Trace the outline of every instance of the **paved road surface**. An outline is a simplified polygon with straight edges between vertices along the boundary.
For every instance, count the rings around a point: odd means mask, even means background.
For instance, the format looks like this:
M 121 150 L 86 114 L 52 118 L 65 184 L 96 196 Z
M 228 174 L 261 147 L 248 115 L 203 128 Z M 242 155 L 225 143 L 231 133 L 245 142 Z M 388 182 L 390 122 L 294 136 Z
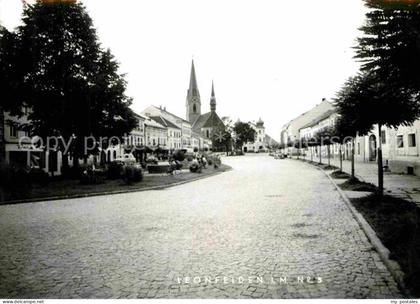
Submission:
M 347 298 L 380 298 L 399 297 L 396 284 L 338 194 L 323 173 L 304 163 L 291 160 L 275 160 L 263 154 L 224 159 L 235 170 L 216 176 L 164 190 L 80 199 L 8 206 L 0 206 L 0 298 L 18 297 L 25 298 L 172 298 L 176 297 L 191 298 L 308 298 L 312 297 Z

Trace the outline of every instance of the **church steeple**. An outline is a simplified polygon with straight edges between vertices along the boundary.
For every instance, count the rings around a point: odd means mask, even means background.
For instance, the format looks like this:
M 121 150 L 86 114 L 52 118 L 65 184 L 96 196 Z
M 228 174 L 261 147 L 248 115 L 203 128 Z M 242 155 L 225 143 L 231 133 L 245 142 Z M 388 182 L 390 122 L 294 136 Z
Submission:
M 189 89 L 188 89 L 186 101 L 186 119 L 192 123 L 201 115 L 201 105 L 200 94 L 198 88 L 195 70 L 194 61 L 192 60 Z
M 214 81 L 212 81 L 212 89 L 210 103 L 210 108 L 212 112 L 216 112 L 216 99 L 214 89 Z

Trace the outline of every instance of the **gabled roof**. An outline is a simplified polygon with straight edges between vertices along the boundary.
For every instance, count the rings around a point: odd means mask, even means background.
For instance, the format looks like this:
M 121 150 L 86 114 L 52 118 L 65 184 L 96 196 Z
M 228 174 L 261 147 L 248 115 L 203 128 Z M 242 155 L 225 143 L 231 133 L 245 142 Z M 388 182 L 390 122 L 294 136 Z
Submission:
M 168 120 L 161 116 L 151 116 L 150 118 L 162 125 L 170 128 L 179 129 L 179 130 L 182 128 L 180 128 Z
M 166 129 L 167 128 L 163 125 L 152 119 L 148 119 L 145 121 L 145 125 L 148 126 L 162 129 Z
M 193 127 L 194 130 L 198 130 L 198 133 L 203 128 L 205 128 L 224 127 L 224 123 L 223 122 L 219 117 L 216 112 L 208 112 L 198 117 L 196 121 L 194 122 Z
M 182 118 L 172 113 L 167 111 L 164 109 L 160 109 L 160 108 L 156 106 L 152 106 L 154 107 L 169 115 L 170 115 L 175 118 L 178 119 L 182 120 L 183 122 L 190 123 L 190 122 L 185 119 Z
M 209 117 L 211 113 L 212 112 L 209 112 L 199 116 L 195 121 L 193 124 L 193 129 L 201 129 L 206 122 Z
M 219 117 L 216 112 L 210 112 L 210 116 L 209 117 L 205 123 L 203 127 L 205 128 L 210 127 L 219 127 L 223 126 L 224 128 L 224 124 L 223 122 Z

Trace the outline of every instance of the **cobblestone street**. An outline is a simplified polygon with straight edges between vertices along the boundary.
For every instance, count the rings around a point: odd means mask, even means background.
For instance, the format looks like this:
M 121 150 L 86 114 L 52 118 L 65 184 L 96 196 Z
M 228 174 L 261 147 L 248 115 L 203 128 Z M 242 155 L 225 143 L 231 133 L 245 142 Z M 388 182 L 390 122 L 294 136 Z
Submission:
M 307 164 L 290 160 L 276 160 L 266 155 L 224 158 L 223 161 L 233 167 L 232 171 L 183 185 L 163 190 L 29 204 L 0 206 L 0 298 L 230 298 L 390 298 L 401 297 L 393 279 L 331 183 L 322 172 Z

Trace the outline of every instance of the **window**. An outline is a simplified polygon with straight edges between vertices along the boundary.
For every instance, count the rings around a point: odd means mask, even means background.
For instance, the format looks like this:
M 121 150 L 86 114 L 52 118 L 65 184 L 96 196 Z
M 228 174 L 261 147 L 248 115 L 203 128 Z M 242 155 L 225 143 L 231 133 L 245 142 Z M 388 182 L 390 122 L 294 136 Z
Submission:
M 358 142 L 357 145 L 357 154 L 360 155 L 360 142 Z
M 381 140 L 382 144 L 386 144 L 386 134 L 385 130 L 381 130 Z
M 397 147 L 399 148 L 403 148 L 404 146 L 403 135 L 398 135 L 397 138 Z
M 16 138 L 17 136 L 17 130 L 16 126 L 12 125 L 10 125 L 10 137 Z
M 209 138 L 209 130 L 206 130 L 206 137 Z
M 193 107 L 193 112 L 196 113 L 197 111 L 196 104 L 194 104 Z
M 411 147 L 416 147 L 416 137 L 414 133 L 410 134 L 408 136 L 408 146 Z

